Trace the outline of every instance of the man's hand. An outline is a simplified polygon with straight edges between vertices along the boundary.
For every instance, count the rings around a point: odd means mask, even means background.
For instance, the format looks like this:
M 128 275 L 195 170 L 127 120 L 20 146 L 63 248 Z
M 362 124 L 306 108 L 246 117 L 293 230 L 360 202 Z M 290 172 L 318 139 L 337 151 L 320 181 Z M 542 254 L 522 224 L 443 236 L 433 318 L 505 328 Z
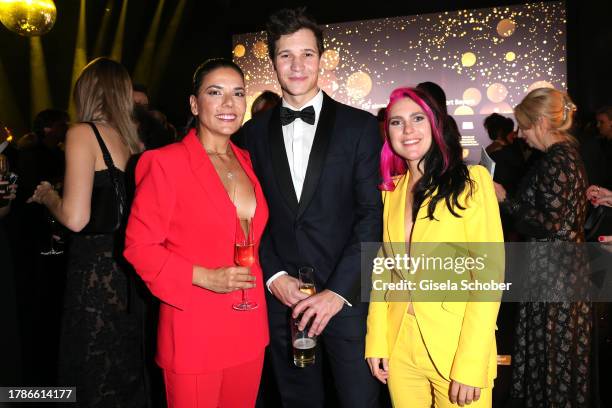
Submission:
M 270 290 L 277 299 L 286 306 L 292 307 L 302 300 L 307 298 L 309 296 L 299 290 L 299 280 L 288 275 L 281 275 L 272 281 L 270 285 Z
M 341 310 L 344 305 L 344 301 L 339 296 L 333 292 L 328 290 L 323 290 L 322 292 L 309 297 L 299 302 L 294 308 L 292 315 L 294 319 L 303 313 L 298 327 L 300 331 L 304 329 L 312 318 L 313 320 L 308 334 L 310 337 L 321 334 L 332 317 L 336 315 Z
M 449 397 L 451 402 L 460 406 L 464 406 L 466 404 L 470 404 L 474 401 L 478 401 L 480 397 L 481 392 L 480 388 L 470 386 L 463 384 L 451 379 L 449 390 Z

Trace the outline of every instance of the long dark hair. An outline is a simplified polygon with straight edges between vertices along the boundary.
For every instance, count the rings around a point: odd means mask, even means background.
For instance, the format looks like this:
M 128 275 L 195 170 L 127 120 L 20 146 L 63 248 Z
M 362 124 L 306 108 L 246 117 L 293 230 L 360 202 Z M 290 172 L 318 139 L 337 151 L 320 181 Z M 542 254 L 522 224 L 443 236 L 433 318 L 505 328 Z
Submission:
M 230 60 L 223 58 L 213 58 L 207 60 L 199 65 L 195 70 L 192 81 L 192 88 L 191 95 L 197 96 L 204 78 L 213 71 L 220 68 L 229 68 L 235 70 L 242 78 L 244 81 L 244 74 L 241 68 L 237 64 Z M 186 124 L 184 131 L 185 135 L 192 128 L 196 126 L 197 120 L 197 116 L 191 115 Z
M 419 162 L 418 166 L 423 168 L 423 175 L 413 188 L 414 201 L 412 211 L 413 222 L 415 221 L 418 211 L 425 200 L 430 198 L 427 210 L 427 217 L 433 221 L 435 208 L 440 201 L 444 200 L 449 211 L 456 217 L 460 217 L 456 210 L 462 210 L 466 209 L 459 202 L 459 196 L 469 187 L 468 198 L 473 192 L 473 182 L 470 178 L 468 169 L 462 158 L 462 149 L 460 143 L 460 136 L 453 126 L 444 126 L 451 119 L 426 91 L 416 88 L 398 88 L 392 92 L 389 103 L 386 109 L 387 115 L 385 119 L 385 141 L 381 154 L 381 173 L 383 180 L 380 186 L 381 190 L 390 191 L 395 190 L 394 176 L 405 174 L 408 169 L 405 159 L 394 152 L 389 141 L 388 132 L 388 113 L 393 104 L 404 98 L 409 98 L 422 108 L 431 126 L 432 140 L 430 148 Z

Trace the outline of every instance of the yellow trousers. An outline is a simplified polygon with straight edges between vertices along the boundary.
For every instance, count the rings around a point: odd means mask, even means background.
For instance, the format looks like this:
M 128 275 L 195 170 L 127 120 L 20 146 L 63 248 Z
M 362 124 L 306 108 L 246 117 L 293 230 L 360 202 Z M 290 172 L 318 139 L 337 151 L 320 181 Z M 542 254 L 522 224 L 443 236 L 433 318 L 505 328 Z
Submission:
M 449 397 L 450 382 L 441 376 L 436 369 L 428 353 L 420 332 L 416 319 L 413 315 L 407 314 L 398 337 L 396 345 L 389 361 L 389 371 L 388 386 L 390 391 L 392 402 L 394 408 L 429 408 L 433 406 L 439 408 L 455 408 L 459 406 L 451 403 Z M 480 399 L 464 406 L 471 408 L 490 408 L 492 404 L 492 388 L 483 388 L 481 392 Z

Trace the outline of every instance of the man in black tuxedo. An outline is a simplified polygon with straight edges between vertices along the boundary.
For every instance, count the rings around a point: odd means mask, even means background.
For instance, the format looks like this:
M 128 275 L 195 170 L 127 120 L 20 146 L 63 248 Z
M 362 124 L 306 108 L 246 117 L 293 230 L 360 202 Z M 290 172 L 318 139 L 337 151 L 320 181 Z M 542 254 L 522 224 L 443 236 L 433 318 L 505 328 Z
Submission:
M 270 209 L 269 223 L 261 244 L 260 259 L 269 291 L 268 302 L 270 333 L 269 355 L 284 407 L 323 407 L 326 400 L 324 379 L 322 373 L 322 360 L 327 359 L 340 405 L 352 408 L 377 406 L 379 389 L 364 360 L 367 304 L 360 301 L 360 243 L 382 240 L 382 202 L 377 185 L 379 181 L 379 158 L 381 143 L 376 119 L 369 113 L 336 102 L 318 88 L 319 63 L 323 48 L 322 30 L 302 9 L 284 9 L 271 16 L 268 23 L 268 42 L 269 54 L 283 92 L 282 103 L 254 118 L 245 125 L 235 140 L 249 150 L 254 168 L 261 183 Z M 316 363 L 308 368 L 298 368 L 293 365 L 289 323 L 291 313 L 296 317 L 303 312 L 301 326 L 312 320 L 311 331 L 319 336 Z M 314 267 L 317 294 L 310 297 L 299 291 L 297 273 L 300 266 Z

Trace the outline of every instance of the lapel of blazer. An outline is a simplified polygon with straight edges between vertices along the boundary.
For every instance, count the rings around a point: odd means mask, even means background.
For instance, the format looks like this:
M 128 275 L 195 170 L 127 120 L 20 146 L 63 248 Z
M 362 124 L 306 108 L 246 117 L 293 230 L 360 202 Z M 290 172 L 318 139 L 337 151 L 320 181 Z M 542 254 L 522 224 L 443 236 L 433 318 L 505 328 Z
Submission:
M 245 152 L 232 143 L 230 143 L 234 153 L 245 173 L 252 183 L 256 199 L 256 208 L 253 223 L 255 236 L 258 243 L 265 227 L 265 221 L 267 213 L 267 204 L 264 197 L 262 188 L 252 168 L 251 161 L 247 158 L 249 154 Z
M 387 238 L 388 242 L 395 243 L 405 242 L 405 216 L 406 194 L 409 176 L 407 172 L 397 180 L 397 184 L 395 189 L 389 193 L 390 197 L 387 218 Z
M 394 191 L 390 193 L 390 201 L 387 215 L 386 238 L 389 242 L 405 242 L 405 215 L 406 197 L 410 176 L 409 171 L 398 179 L 396 187 Z M 423 201 L 418 211 L 416 219 L 413 225 L 411 236 L 411 243 L 428 242 L 424 239 L 430 240 L 439 238 L 429 236 L 428 232 L 433 224 L 427 218 L 427 208 L 431 199 L 428 198 Z M 392 214 L 400 214 L 396 217 Z
M 385 256 L 395 258 L 398 254 L 401 258 L 406 252 L 405 243 L 405 216 L 406 194 L 409 176 L 407 174 L 398 178 L 396 182 L 396 188 L 392 191 L 387 193 L 388 205 L 385 209 L 385 215 L 386 223 L 384 231 L 386 235 L 383 240 L 387 243 L 385 250 Z M 405 279 L 405 277 L 400 268 L 395 271 Z
M 275 109 L 270 118 L 268 131 L 269 137 L 270 156 L 275 178 L 277 182 L 279 190 L 292 212 L 297 213 L 298 201 L 293 184 L 282 132 L 282 127 L 280 121 L 280 103 L 273 109 Z
M 298 205 L 298 217 L 302 216 L 313 197 L 317 187 L 325 162 L 327 152 L 334 128 L 336 115 L 336 102 L 323 92 L 323 103 L 312 147 L 308 161 L 308 164 L 301 196 Z
M 236 211 L 230 200 L 224 187 L 214 167 L 207 156 L 203 147 L 197 137 L 195 129 L 192 129 L 185 137 L 181 143 L 186 147 L 188 154 L 191 168 L 195 178 L 206 194 L 206 199 L 213 203 L 216 208 L 220 219 L 224 219 L 231 220 L 232 224 L 228 228 L 224 228 L 231 236 L 234 240 Z M 198 199 L 196 193 L 191 199 Z

